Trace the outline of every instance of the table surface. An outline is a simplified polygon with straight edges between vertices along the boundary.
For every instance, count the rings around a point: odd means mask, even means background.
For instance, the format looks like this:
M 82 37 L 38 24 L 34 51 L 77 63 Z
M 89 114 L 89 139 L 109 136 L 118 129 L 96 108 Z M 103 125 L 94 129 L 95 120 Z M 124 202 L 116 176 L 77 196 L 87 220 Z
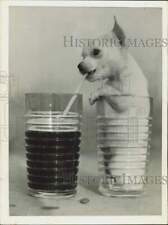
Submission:
M 85 178 L 88 177 L 92 178 L 98 175 L 97 168 L 97 163 L 96 152 L 90 153 L 86 152 L 81 154 L 80 163 L 79 184 L 77 193 L 75 197 L 67 199 L 58 199 L 54 198 L 50 199 L 44 198 L 37 198 L 29 196 L 27 190 L 27 188 L 25 158 L 24 154 L 10 154 L 10 215 L 15 216 L 31 216 L 35 215 L 38 216 L 75 215 L 161 215 L 161 185 L 156 183 L 157 184 L 149 184 L 146 186 L 146 190 L 145 194 L 139 197 L 133 198 L 111 198 L 100 195 L 98 191 L 96 182 L 86 182 Z M 155 176 L 160 176 L 161 170 L 161 155 L 157 150 L 153 151 L 148 171 L 148 175 Z M 86 204 L 81 204 L 79 200 L 83 198 L 88 198 L 89 202 Z M 160 148 L 157 145 L 157 141 L 155 141 L 155 148 Z

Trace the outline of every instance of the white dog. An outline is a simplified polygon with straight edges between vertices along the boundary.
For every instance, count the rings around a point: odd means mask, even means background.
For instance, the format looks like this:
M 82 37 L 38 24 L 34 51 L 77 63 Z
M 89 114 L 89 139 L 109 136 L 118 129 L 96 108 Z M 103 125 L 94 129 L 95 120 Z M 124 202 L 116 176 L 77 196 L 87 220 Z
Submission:
M 129 95 L 138 96 L 149 96 L 147 80 L 137 63 L 133 56 L 129 53 L 128 48 L 126 44 L 126 38 L 125 34 L 123 30 L 119 25 L 115 17 L 114 18 L 114 26 L 111 32 L 99 38 L 101 40 L 105 40 L 106 44 L 100 44 L 94 42 L 88 46 L 83 48 L 82 54 L 83 58 L 82 62 L 79 63 L 78 68 L 82 75 L 87 74 L 86 79 L 91 82 L 98 80 L 105 80 L 103 87 L 98 89 L 97 92 L 93 93 L 90 98 L 90 103 L 93 104 L 100 98 L 98 97 L 104 97 L 106 100 L 117 114 L 123 114 L 128 113 L 129 108 L 133 103 L 128 100 L 120 98 L 116 98 L 116 94 L 118 96 L 124 95 L 125 96 Z M 149 115 L 149 103 L 144 105 L 143 101 L 138 101 L 135 99 L 134 105 L 140 107 L 139 103 L 144 110 L 143 115 Z

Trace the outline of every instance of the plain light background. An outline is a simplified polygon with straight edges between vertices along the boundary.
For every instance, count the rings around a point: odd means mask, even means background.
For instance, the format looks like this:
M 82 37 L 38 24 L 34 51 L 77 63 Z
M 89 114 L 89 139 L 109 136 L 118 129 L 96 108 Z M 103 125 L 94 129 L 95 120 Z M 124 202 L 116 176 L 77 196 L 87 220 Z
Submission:
M 24 141 L 24 94 L 28 92 L 44 92 L 67 93 L 73 93 L 81 79 L 77 66 L 81 59 L 81 48 L 64 48 L 64 36 L 73 36 L 77 38 L 94 38 L 110 31 L 113 27 L 113 16 L 116 16 L 120 25 L 124 30 L 128 38 L 146 39 L 151 38 L 161 38 L 161 9 L 149 8 L 78 8 L 34 7 L 11 7 L 10 12 L 10 74 L 12 78 L 10 85 L 10 154 L 11 158 L 10 171 L 10 203 L 14 203 L 18 206 L 12 209 L 12 215 L 40 215 L 45 212 L 41 209 L 41 201 L 27 196 L 25 156 Z M 77 203 L 76 198 L 72 203 L 62 202 L 62 215 L 67 215 L 86 213 L 87 215 L 107 213 L 115 215 L 129 214 L 130 215 L 159 214 L 161 209 L 161 194 L 160 185 L 154 185 L 149 188 L 148 196 L 134 200 L 130 199 L 116 199 L 112 201 L 108 198 L 104 198 L 97 193 L 97 186 L 80 187 L 80 196 L 89 196 L 91 201 L 85 209 Z M 161 175 L 161 98 L 162 65 L 161 48 L 155 47 L 147 48 L 130 48 L 130 50 L 144 72 L 148 80 L 149 84 L 150 94 L 154 99 L 153 120 L 153 135 L 151 152 L 150 175 Z M 96 162 L 96 113 L 95 106 L 90 106 L 88 100 L 90 93 L 100 84 L 93 84 L 86 82 L 82 90 L 83 98 L 83 136 L 81 148 L 82 155 L 80 166 L 80 171 L 81 175 L 97 175 Z M 56 215 L 57 211 L 47 212 L 47 215 Z
M 23 149 L 18 146 L 23 145 L 24 135 L 24 94 L 28 92 L 45 92 L 68 93 L 73 93 L 81 79 L 81 76 L 78 71 L 77 66 L 81 59 L 81 47 L 64 47 L 64 36 L 68 37 L 72 35 L 75 38 L 83 38 L 98 37 L 102 34 L 109 32 L 113 27 L 113 16 L 116 16 L 120 25 L 125 31 L 127 38 L 135 38 L 145 40 L 149 38 L 161 38 L 161 10 L 152 8 L 73 8 L 39 7 L 13 7 L 10 11 L 10 74 L 12 75 L 11 84 L 11 91 L 10 118 L 11 123 L 10 136 L 12 145 L 16 147 L 11 150 L 16 152 Z M 161 67 L 162 63 L 161 58 L 161 48 L 157 47 L 130 48 L 130 50 L 147 77 L 149 84 L 150 93 L 154 100 L 153 129 L 154 135 L 161 135 Z M 96 147 L 95 120 L 96 114 L 94 106 L 90 106 L 88 100 L 90 93 L 94 90 L 96 85 L 86 82 L 82 90 L 84 105 L 83 145 L 88 147 L 81 151 L 95 151 Z M 162 152 L 161 148 L 156 151 Z

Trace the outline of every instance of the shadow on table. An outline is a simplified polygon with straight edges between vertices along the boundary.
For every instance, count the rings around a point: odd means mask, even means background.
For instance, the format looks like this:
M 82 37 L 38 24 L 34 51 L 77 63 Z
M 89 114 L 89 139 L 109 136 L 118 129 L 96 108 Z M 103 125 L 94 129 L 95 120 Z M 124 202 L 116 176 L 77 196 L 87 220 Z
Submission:
M 79 174 L 79 179 L 78 183 L 83 187 L 88 190 L 95 193 L 96 194 L 100 195 L 99 191 L 98 190 L 99 182 L 100 178 L 99 177 L 88 172 L 84 170 L 81 170 Z

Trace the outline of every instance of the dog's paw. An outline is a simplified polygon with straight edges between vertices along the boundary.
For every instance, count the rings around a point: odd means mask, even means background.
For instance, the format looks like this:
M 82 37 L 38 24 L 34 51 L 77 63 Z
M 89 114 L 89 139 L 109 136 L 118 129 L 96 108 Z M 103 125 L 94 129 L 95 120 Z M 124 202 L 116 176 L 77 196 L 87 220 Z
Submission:
M 92 105 L 98 100 L 100 99 L 98 98 L 108 95 L 109 91 L 107 88 L 98 88 L 96 92 L 92 93 L 89 99 L 90 104 Z
M 92 93 L 89 99 L 90 106 L 91 105 L 92 105 L 98 100 L 100 96 L 98 92 L 94 93 Z

